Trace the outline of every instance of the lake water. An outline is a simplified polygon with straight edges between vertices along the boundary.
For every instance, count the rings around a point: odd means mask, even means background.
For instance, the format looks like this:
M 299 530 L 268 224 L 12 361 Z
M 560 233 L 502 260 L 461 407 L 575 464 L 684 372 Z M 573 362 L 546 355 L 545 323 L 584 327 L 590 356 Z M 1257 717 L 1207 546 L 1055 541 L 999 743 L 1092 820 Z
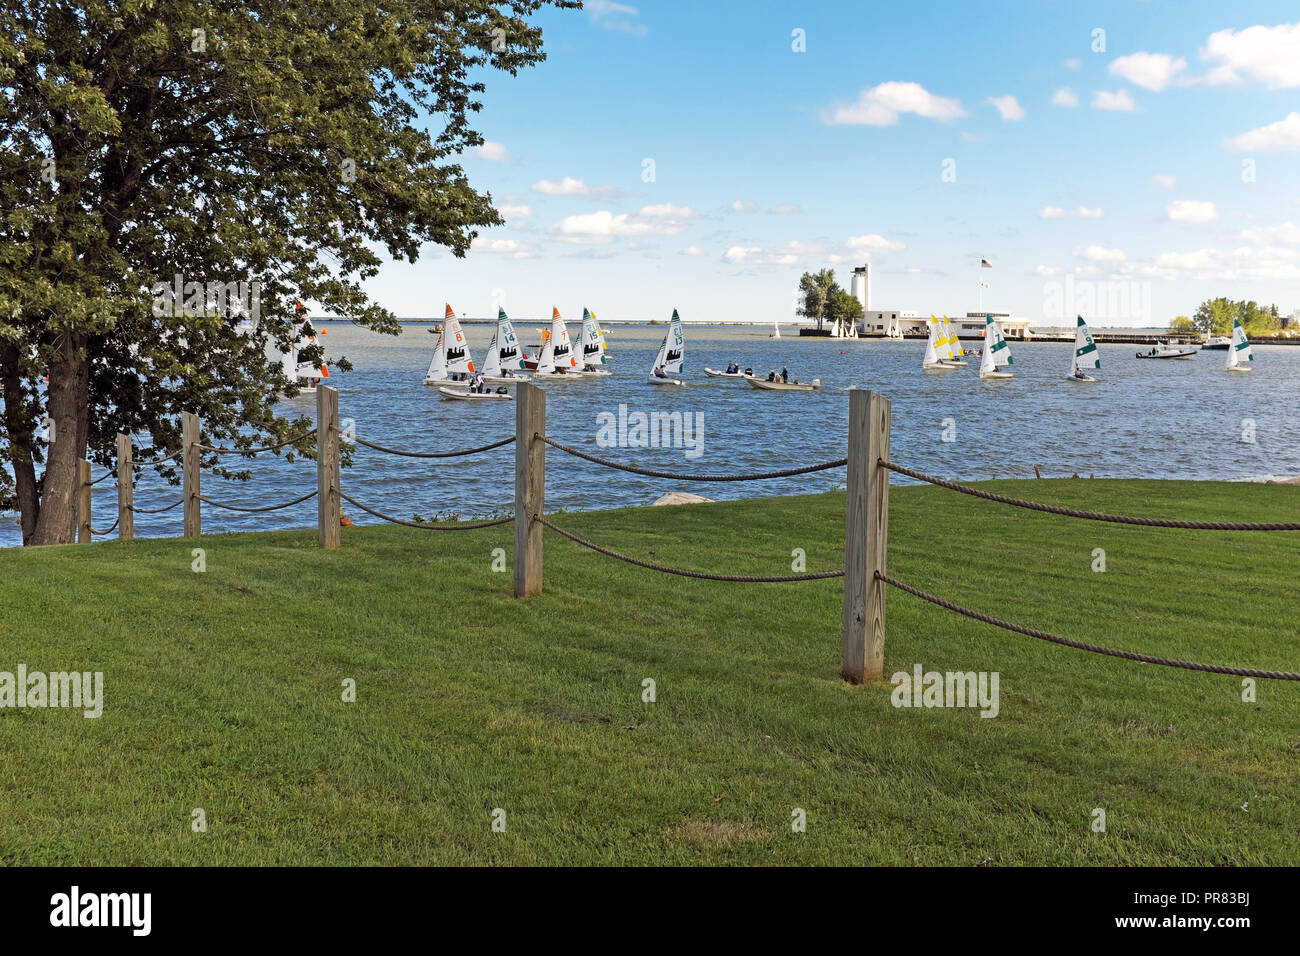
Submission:
M 686 326 L 686 387 L 654 387 L 645 380 L 666 327 L 610 325 L 606 330 L 614 376 L 547 387 L 548 434 L 566 444 L 643 467 L 690 472 L 747 472 L 795 467 L 845 455 L 849 386 L 877 390 L 893 402 L 892 457 L 903 464 L 957 479 L 1032 476 L 1035 463 L 1048 475 L 1243 480 L 1300 473 L 1299 347 L 1257 346 L 1252 374 L 1226 374 L 1223 351 L 1203 352 L 1190 361 L 1138 361 L 1138 346 L 1103 346 L 1099 384 L 1066 382 L 1071 344 L 1013 344 L 1015 379 L 981 383 L 974 358 L 968 368 L 939 373 L 920 371 L 924 342 L 856 341 L 787 337 L 771 341 L 768 327 Z M 514 433 L 515 403 L 452 403 L 421 383 L 436 337 L 411 324 L 395 339 L 333 322 L 325 339 L 328 356 L 347 355 L 356 369 L 329 379 L 340 391 L 340 417 L 354 420 L 359 436 L 392 447 L 433 452 L 482 445 Z M 374 508 L 399 517 L 504 513 L 513 509 L 513 445 L 480 455 L 448 460 L 402 459 L 358 446 L 353 466 L 341 475 L 344 491 Z M 717 499 L 821 491 L 843 486 L 843 469 L 766 482 L 705 484 L 646 478 L 612 470 L 548 449 L 547 508 L 594 509 L 650 503 L 668 490 L 684 490 Z M 631 413 L 679 412 L 703 423 L 698 453 L 684 448 L 598 447 L 601 413 L 618 416 L 620 403 Z M 204 476 L 204 496 L 239 504 L 268 504 L 292 499 L 314 488 L 315 463 L 268 457 L 247 464 L 254 477 L 244 484 Z M 253 516 L 204 506 L 205 533 L 314 526 L 316 505 L 313 499 L 283 511 Z M 820 392 L 760 393 L 740 381 L 708 379 L 703 367 L 724 368 L 730 360 L 764 375 L 787 366 L 793 379 L 822 379 Z M 157 508 L 178 499 L 180 492 L 149 469 L 137 483 L 136 505 Z M 137 515 L 138 536 L 179 535 L 181 508 L 159 516 Z M 94 525 L 106 529 L 116 518 L 116 491 L 111 478 L 95 487 Z M 480 361 L 493 328 L 466 326 L 471 354 Z M 19 544 L 16 515 L 0 515 L 0 546 Z M 314 396 L 284 403 L 287 411 L 315 416 Z M 515 327 L 531 353 L 538 337 L 536 324 L 520 322 Z M 344 512 L 359 525 L 377 521 L 345 503 Z

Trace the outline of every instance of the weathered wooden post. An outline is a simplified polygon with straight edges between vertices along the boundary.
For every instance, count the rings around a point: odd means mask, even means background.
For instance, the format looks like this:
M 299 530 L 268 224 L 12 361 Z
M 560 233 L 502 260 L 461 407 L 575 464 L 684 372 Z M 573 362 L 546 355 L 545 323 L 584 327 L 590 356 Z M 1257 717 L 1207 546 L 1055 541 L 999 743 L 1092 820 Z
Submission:
M 184 528 L 183 533 L 185 537 L 201 537 L 200 466 L 201 450 L 199 446 L 200 426 L 198 416 L 184 411 L 182 420 L 183 442 L 183 494 Z
M 885 583 L 875 579 L 875 572 L 886 573 L 888 510 L 888 470 L 877 465 L 879 460 L 889 460 L 890 422 L 890 402 L 874 392 L 851 389 L 847 472 L 844 611 L 842 676 L 853 684 L 880 678 L 883 672 L 886 617 Z
M 79 459 L 77 466 L 77 485 L 78 543 L 90 543 L 92 539 L 91 525 L 92 513 L 91 463 L 84 459 Z
M 331 549 L 340 547 L 341 525 L 340 473 L 338 398 L 337 389 L 319 385 L 317 392 L 317 416 L 318 542 L 320 547 Z
M 134 536 L 133 488 L 133 444 L 130 435 L 125 433 L 118 433 L 117 438 L 118 531 L 120 540 L 131 540 Z
M 514 593 L 517 598 L 541 594 L 543 585 L 543 526 L 532 517 L 543 513 L 545 482 L 545 443 L 533 436 L 546 434 L 545 390 L 522 382 L 517 388 L 516 403 L 517 418 L 516 433 L 514 577 Z

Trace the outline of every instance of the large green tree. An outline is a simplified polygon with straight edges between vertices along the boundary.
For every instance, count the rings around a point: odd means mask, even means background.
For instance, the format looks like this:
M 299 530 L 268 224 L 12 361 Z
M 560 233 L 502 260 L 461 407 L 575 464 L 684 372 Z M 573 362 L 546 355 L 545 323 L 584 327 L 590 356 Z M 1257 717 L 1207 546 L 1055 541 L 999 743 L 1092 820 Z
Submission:
M 576 7 L 576 0 L 84 0 L 78 3 L 9 0 L 0 7 L 0 453 L 13 474 L 0 470 L 0 507 L 19 508 L 25 543 L 70 542 L 74 533 L 75 465 L 82 456 L 109 466 L 117 431 L 150 436 L 139 457 L 178 448 L 180 411 L 202 416 L 205 442 L 253 444 L 290 437 L 303 423 L 275 417 L 275 403 L 284 382 L 267 346 L 287 349 L 298 334 L 292 306 L 307 299 L 373 330 L 396 333 L 396 317 L 367 298 L 361 286 L 387 255 L 413 262 L 426 242 L 463 256 L 478 228 L 501 223 L 489 196 L 472 188 L 457 160 L 483 139 L 469 124 L 491 68 L 513 73 L 544 59 L 541 31 L 528 19 L 543 6 Z M 153 289 L 178 279 L 190 308 L 174 308 Z M 235 307 L 213 291 L 244 291 Z M 251 310 L 259 320 L 250 333 L 238 327 Z

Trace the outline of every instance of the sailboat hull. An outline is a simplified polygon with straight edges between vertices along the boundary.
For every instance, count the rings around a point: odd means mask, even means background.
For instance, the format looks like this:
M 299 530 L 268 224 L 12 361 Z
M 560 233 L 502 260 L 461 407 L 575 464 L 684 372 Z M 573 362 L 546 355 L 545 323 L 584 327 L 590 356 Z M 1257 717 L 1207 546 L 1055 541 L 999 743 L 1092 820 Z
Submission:
M 674 385 L 678 386 L 685 385 L 683 381 L 669 377 L 661 378 L 651 375 L 647 379 L 650 384 L 659 385 Z
M 935 371 L 956 370 L 957 365 L 944 362 L 936 362 L 932 363 L 927 363 L 922 366 L 925 371 Z
M 1010 379 L 1014 377 L 1014 374 L 1009 372 L 994 371 L 990 372 L 980 372 L 980 379 L 991 379 L 995 380 Z
M 1237 366 L 1228 367 L 1225 371 L 1236 373 L 1247 373 L 1253 371 L 1250 366 L 1239 365 Z
M 1067 375 L 1067 380 L 1074 382 L 1091 383 L 1095 383 L 1099 381 L 1098 379 L 1088 376 L 1078 377 L 1071 375 Z

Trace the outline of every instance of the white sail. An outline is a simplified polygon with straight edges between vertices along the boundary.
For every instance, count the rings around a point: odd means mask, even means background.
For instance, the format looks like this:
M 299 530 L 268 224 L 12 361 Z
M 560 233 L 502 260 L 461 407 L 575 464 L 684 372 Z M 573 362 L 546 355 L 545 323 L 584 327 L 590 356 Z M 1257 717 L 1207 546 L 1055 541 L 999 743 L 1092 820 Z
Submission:
M 1253 362 L 1253 352 L 1244 330 L 1239 321 L 1234 319 L 1231 343 L 1228 350 L 1226 365 L 1227 369 L 1250 368 L 1248 363 Z
M 781 337 L 780 330 L 778 322 L 774 320 L 774 333 L 769 337 L 776 339 L 780 339 Z
M 1077 319 L 1077 326 L 1071 368 L 1071 374 L 1080 369 L 1100 369 L 1100 363 L 1098 350 L 1082 317 L 1080 315 Z
M 447 316 L 444 323 L 444 331 L 441 341 L 444 354 L 445 370 L 449 373 L 473 373 L 475 370 L 459 320 L 453 313 Z
M 498 349 L 498 332 L 495 330 L 488 346 L 481 371 L 487 377 L 498 377 L 502 374 Z
M 928 326 L 928 332 L 927 343 L 923 359 L 923 368 L 929 368 L 940 364 L 940 357 L 938 353 L 936 341 L 937 336 L 936 333 L 937 324 L 935 320 L 932 316 Z
M 670 375 L 680 375 L 683 369 L 684 359 L 684 337 L 683 326 L 676 310 L 674 310 L 666 342 L 666 347 L 664 366 L 666 372 Z
M 593 312 L 584 308 L 584 314 L 582 332 L 582 366 L 600 366 L 606 363 L 604 342 L 600 327 Z
M 985 357 L 986 361 L 991 360 L 994 367 L 1010 366 L 1013 362 L 1009 346 L 1000 328 L 990 315 L 986 315 L 986 338 Z M 981 362 L 981 374 L 985 369 L 985 361 Z
M 443 340 L 445 335 L 445 327 L 443 332 L 440 332 L 433 356 L 426 372 L 425 381 L 442 381 L 448 378 Z
M 546 336 L 537 359 L 536 373 L 540 375 L 553 374 L 556 370 L 556 365 L 554 359 L 553 335 Z
M 573 347 L 565 324 L 557 308 L 553 308 L 552 328 L 550 338 L 551 358 L 555 368 L 573 371 L 580 371 L 581 367 L 573 353 Z
M 953 326 L 946 315 L 942 321 L 947 340 L 947 344 L 948 358 L 955 361 L 960 361 L 964 355 Z
M 996 371 L 996 365 L 993 346 L 994 342 L 991 320 L 986 326 L 979 373 L 983 376 Z

